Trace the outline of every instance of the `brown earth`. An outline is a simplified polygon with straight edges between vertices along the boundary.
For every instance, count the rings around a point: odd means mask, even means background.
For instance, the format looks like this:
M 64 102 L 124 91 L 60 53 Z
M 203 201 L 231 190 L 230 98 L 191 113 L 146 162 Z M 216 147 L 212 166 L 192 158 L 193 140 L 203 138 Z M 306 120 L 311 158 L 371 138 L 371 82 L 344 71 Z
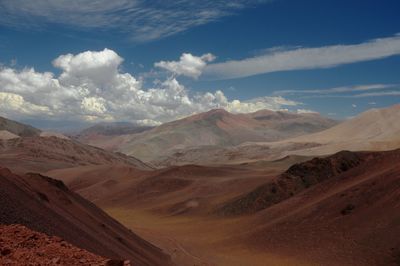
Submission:
M 400 205 L 400 150 L 386 152 L 341 152 L 332 156 L 314 159 L 289 167 L 293 163 L 304 161 L 303 157 L 289 157 L 273 162 L 258 162 L 216 167 L 197 166 L 191 165 L 151 171 L 118 170 L 114 168 L 111 174 L 101 175 L 105 168 L 77 169 L 56 170 L 49 173 L 61 179 L 64 175 L 67 183 L 105 209 L 108 213 L 139 234 L 167 251 L 177 265 L 399 265 Z M 107 181 L 108 186 L 100 188 L 99 183 Z M 225 206 L 234 211 L 226 213 Z M 85 176 L 91 181 L 85 184 Z M 117 171 L 123 171 L 123 175 L 119 176 Z M 76 176 L 81 170 L 84 174 Z
M 162 166 L 192 164 L 209 165 L 234 164 L 248 162 L 254 162 L 260 160 L 275 160 L 289 155 L 310 156 L 326 156 L 343 150 L 358 151 L 368 150 L 383 151 L 400 148 L 400 108 L 399 104 L 387 108 L 377 109 L 371 109 L 351 119 L 345 121 L 329 128 L 312 134 L 304 134 L 300 136 L 287 138 L 283 140 L 263 142 L 251 140 L 232 147 L 227 146 L 225 147 L 209 145 L 177 148 L 172 152 L 164 156 L 160 156 L 151 162 L 154 166 Z
M 24 226 L 16 224 L 11 225 L 0 225 L 0 265 L 14 266 L 27 265 L 68 265 L 72 266 L 79 265 L 86 265 L 101 266 L 110 265 L 112 262 L 106 259 L 83 250 L 72 245 L 58 237 L 51 236 L 31 230 Z M 124 261 L 120 261 L 120 265 L 123 265 Z M 129 265 L 127 261 L 126 265 Z
M 118 153 L 109 152 L 98 148 L 80 143 L 76 141 L 50 136 L 52 137 L 26 137 L 14 139 L 0 140 L 0 165 L 11 169 L 14 171 L 22 174 L 28 172 L 44 172 L 53 169 L 69 168 L 70 167 L 83 165 L 118 164 L 123 164 L 133 166 L 140 169 L 150 169 L 152 168 L 139 160 L 133 157 Z
M 0 172 L 0 224 L 21 224 L 40 232 L 60 237 L 76 246 L 110 259 L 128 259 L 137 265 L 170 265 L 169 257 L 158 248 L 141 238 L 120 224 L 94 205 L 77 194 L 71 191 L 60 181 L 37 174 L 29 174 L 18 176 L 3 168 Z

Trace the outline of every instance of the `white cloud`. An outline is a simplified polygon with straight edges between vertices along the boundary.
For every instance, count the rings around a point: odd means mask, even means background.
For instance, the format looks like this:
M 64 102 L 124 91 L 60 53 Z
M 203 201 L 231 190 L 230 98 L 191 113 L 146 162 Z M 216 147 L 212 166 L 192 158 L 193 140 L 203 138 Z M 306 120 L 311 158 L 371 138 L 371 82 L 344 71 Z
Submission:
M 385 92 L 378 92 L 362 93 L 350 96 L 347 96 L 350 98 L 356 98 L 373 97 L 391 96 L 400 96 L 400 91 L 387 91 Z M 342 96 L 343 98 L 347 98 L 348 97 L 346 96 Z
M 374 90 L 383 90 L 397 86 L 393 84 L 368 84 L 366 85 L 342 86 L 338 87 L 323 89 L 319 89 L 297 90 L 284 90 L 276 91 L 272 94 L 279 95 L 286 95 L 290 94 L 292 95 L 299 94 L 321 94 L 325 95 L 326 94 L 345 93 L 358 92 Z
M 280 71 L 284 71 L 305 69 L 328 68 L 340 65 L 380 59 L 400 54 L 400 34 L 390 37 L 370 40 L 364 43 L 349 45 L 336 45 L 313 48 L 299 48 L 288 50 L 273 50 L 263 55 L 236 61 L 230 61 L 208 65 L 204 70 L 203 75 L 205 79 L 228 79 L 245 77 L 260 74 Z
M 26 68 L 19 70 L 8 67 L 0 67 L 0 114 L 12 118 L 26 118 L 82 120 L 91 121 L 131 121 L 147 125 L 155 125 L 196 113 L 206 111 L 215 108 L 224 108 L 233 112 L 251 112 L 263 109 L 279 110 L 287 106 L 295 106 L 301 103 L 288 100 L 280 96 L 259 98 L 247 101 L 228 100 L 222 91 L 199 93 L 191 95 L 189 91 L 173 77 L 167 79 L 150 88 L 144 88 L 142 83 L 129 73 L 123 73 L 120 68 L 123 58 L 113 51 L 108 49 L 101 51 L 88 51 L 75 55 L 71 54 L 61 55 L 53 61 L 53 65 L 61 70 L 59 77 L 50 72 L 38 72 L 31 68 Z
M 208 62 L 215 60 L 215 56 L 210 53 L 205 54 L 201 56 L 195 56 L 189 53 L 183 53 L 181 56 L 179 61 L 161 61 L 154 64 L 154 66 L 164 69 L 178 76 L 182 75 L 190 77 L 197 79 L 201 74 L 203 70 L 206 66 Z
M 356 98 L 375 97 L 395 96 L 400 96 L 400 91 L 396 88 L 391 89 L 393 90 L 388 91 L 384 91 L 368 92 L 352 94 L 348 95 L 340 94 L 323 94 L 308 96 L 306 96 L 298 97 L 302 99 L 311 98 Z M 373 103 L 368 103 L 371 104 Z
M 246 113 L 255 112 L 259 110 L 265 109 L 274 110 L 282 110 L 282 106 L 296 106 L 301 104 L 301 103 L 294 101 L 286 99 L 280 96 L 274 97 L 264 96 L 266 97 L 261 97 L 253 99 L 246 101 L 233 100 L 232 102 L 227 103 L 226 108 L 229 111 L 235 113 Z
M 96 52 L 90 51 L 84 52 L 77 55 L 68 54 L 60 56 L 53 61 L 53 66 L 60 68 L 63 72 L 59 79 L 65 83 L 76 85 L 77 84 L 81 84 L 85 82 L 91 82 L 100 87 L 114 81 L 113 79 L 117 76 L 119 65 L 124 61 L 121 57 L 113 51 L 105 48 L 103 51 Z
M 306 114 L 319 113 L 317 112 L 312 110 L 306 109 L 297 109 L 296 113 L 297 112 L 299 114 Z
M 193 1 L 188 0 L 172 1 L 150 1 L 128 0 L 37 0 L 33 1 L 19 0 L 1 0 L 0 5 L 0 24 L 14 27 L 43 28 L 50 24 L 64 25 L 68 27 L 88 29 L 112 30 L 129 36 L 136 41 L 148 41 L 170 36 L 194 27 L 216 21 L 223 17 L 232 15 L 239 10 L 254 6 L 260 3 L 267 2 L 266 0 L 233 0 L 228 3 L 222 0 L 215 0 Z

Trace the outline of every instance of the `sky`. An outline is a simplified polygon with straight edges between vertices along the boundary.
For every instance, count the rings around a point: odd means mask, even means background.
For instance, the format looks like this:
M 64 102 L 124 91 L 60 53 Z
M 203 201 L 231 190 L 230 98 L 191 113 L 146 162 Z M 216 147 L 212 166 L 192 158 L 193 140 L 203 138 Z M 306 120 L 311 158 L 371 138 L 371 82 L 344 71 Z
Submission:
M 347 119 L 371 108 L 380 108 L 399 103 L 400 99 L 400 2 L 396 0 L 261 0 L 203 1 L 83 0 L 0 0 L 0 115 L 21 121 L 29 121 L 42 127 L 111 121 L 128 121 L 146 125 L 156 125 L 210 109 L 222 108 L 235 113 L 256 111 L 261 109 L 286 110 L 299 113 L 314 112 L 336 119 Z

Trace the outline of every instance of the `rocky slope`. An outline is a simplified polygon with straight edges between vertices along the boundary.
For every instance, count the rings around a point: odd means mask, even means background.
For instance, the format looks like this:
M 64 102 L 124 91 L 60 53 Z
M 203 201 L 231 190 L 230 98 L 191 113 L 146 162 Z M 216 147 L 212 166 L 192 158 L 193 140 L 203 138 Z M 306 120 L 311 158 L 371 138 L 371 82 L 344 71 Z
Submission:
M 85 250 L 76 247 L 58 237 L 51 236 L 31 230 L 24 226 L 16 224 L 12 225 L 0 225 L 0 264 L 12 266 L 27 265 L 72 265 L 70 266 L 81 265 L 106 266 L 118 261 L 112 261 L 93 254 Z M 126 266 L 131 264 L 127 261 Z M 120 261 L 121 266 L 124 262 Z
M 169 257 L 156 247 L 142 239 L 113 219 L 93 204 L 68 189 L 62 182 L 37 174 L 30 174 L 18 176 L 3 168 L 0 172 L 0 224 L 21 224 L 40 232 L 60 237 L 74 245 L 104 257 L 112 259 L 128 259 L 138 265 L 170 265 Z

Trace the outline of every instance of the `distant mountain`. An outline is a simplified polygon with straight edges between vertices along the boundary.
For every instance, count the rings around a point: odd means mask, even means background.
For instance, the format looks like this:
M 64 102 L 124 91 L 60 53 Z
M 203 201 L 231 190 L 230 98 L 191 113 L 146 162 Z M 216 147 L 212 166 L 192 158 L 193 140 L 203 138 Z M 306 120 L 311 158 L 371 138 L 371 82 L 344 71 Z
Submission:
M 143 126 L 131 123 L 123 122 L 111 122 L 109 123 L 100 123 L 93 126 L 87 128 L 83 130 L 78 133 L 72 135 L 73 138 L 83 143 L 113 151 L 118 151 L 118 147 L 123 141 L 127 136 L 134 134 L 141 133 L 148 130 L 154 128 L 150 126 Z
M 310 134 L 305 134 L 297 137 L 276 141 L 266 141 L 262 142 L 258 141 L 244 143 L 240 145 L 232 147 L 217 147 L 203 146 L 177 150 L 173 153 L 152 163 L 155 165 L 179 165 L 191 163 L 195 163 L 204 165 L 215 164 L 238 163 L 261 160 L 275 160 L 290 155 L 314 156 L 323 155 L 329 155 L 344 150 L 356 151 L 369 150 L 383 151 L 400 148 L 400 105 L 395 105 L 390 107 L 381 109 L 371 109 L 353 118 L 336 125 L 325 130 Z
M 296 138 L 292 140 L 298 142 L 312 141 L 323 145 L 327 153 L 331 153 L 336 150 L 344 148 L 354 150 L 385 150 L 397 148 L 400 144 L 400 104 L 381 109 L 371 109 L 355 117 L 329 129 L 313 134 Z
M 334 126 L 337 122 L 330 119 L 324 118 L 317 114 L 297 114 L 286 112 L 280 112 L 264 111 L 248 114 L 233 114 L 221 109 L 211 110 L 211 111 L 195 115 L 179 120 L 167 123 L 141 133 L 114 137 L 106 140 L 94 142 L 85 142 L 104 148 L 119 151 L 127 154 L 132 155 L 145 161 L 152 161 L 164 156 L 172 154 L 177 150 L 206 146 L 229 147 L 238 145 L 246 142 L 273 141 L 281 140 L 287 138 L 315 132 Z
M 123 154 L 107 151 L 72 140 L 51 136 L 53 137 L 31 137 L 6 140 L 0 140 L 0 165 L 9 168 L 19 173 L 23 173 L 28 171 L 43 172 L 54 169 L 66 168 L 70 167 L 86 165 L 128 165 L 140 169 L 152 169 L 147 165 L 134 157 Z
M 78 136 L 83 137 L 93 135 L 97 135 L 112 136 L 119 135 L 134 134 L 143 132 L 152 128 L 154 127 L 149 126 L 143 126 L 127 122 L 112 122 L 108 123 L 100 123 L 90 127 L 83 130 L 77 134 Z
M 0 131 L 6 131 L 13 134 L 21 137 L 25 137 L 38 136 L 41 132 L 42 131 L 31 126 L 14 121 L 7 119 L 3 117 L 0 117 Z M 0 138 L 1 140 L 1 135 Z
M 63 182 L 37 174 L 16 175 L 4 168 L 0 168 L 0 224 L 21 224 L 37 231 L 52 235 L 58 236 L 76 246 L 82 248 L 106 258 L 131 260 L 134 265 L 171 265 L 170 258 L 159 249 L 132 232 L 119 223 L 93 204 L 67 188 Z M 28 245 L 30 239 L 26 239 L 24 243 Z
M 0 130 L 0 166 L 9 168 L 19 173 L 32 172 L 38 172 L 42 173 L 54 169 L 66 168 L 71 167 L 87 165 L 125 165 L 139 169 L 146 170 L 152 169 L 150 166 L 135 158 L 121 153 L 116 153 L 88 145 L 69 138 L 59 133 L 46 132 L 42 132 L 30 126 L 21 124 L 14 121 L 3 118 L 1 119 L 4 130 Z

